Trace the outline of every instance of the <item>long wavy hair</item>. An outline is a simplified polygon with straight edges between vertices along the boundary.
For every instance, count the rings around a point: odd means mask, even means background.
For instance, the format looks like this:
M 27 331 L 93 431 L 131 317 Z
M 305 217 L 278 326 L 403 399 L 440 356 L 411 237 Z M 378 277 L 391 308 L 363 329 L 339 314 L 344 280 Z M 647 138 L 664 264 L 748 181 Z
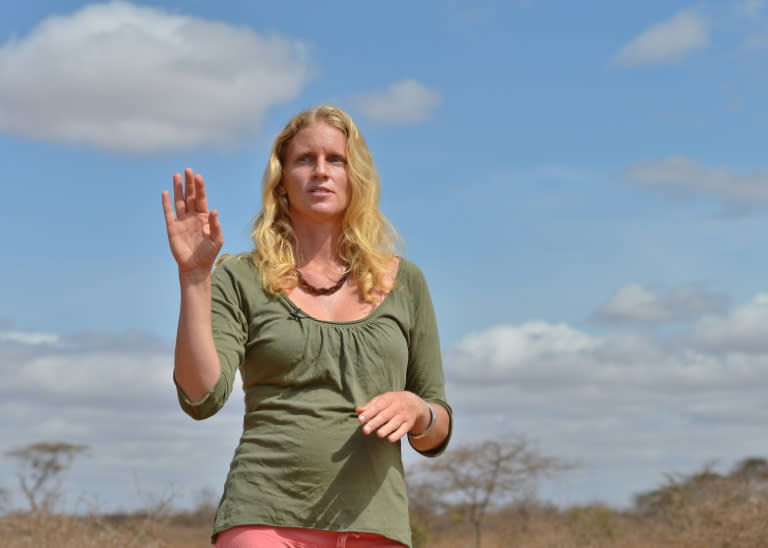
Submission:
M 386 289 L 386 276 L 390 271 L 398 237 L 394 229 L 379 209 L 380 181 L 370 152 L 358 127 L 347 113 L 332 105 L 321 105 L 300 113 L 293 117 L 275 139 L 263 177 L 262 209 L 254 222 L 251 236 L 255 244 L 253 255 L 260 268 L 264 288 L 274 294 L 296 287 L 298 281 L 295 270 L 298 245 L 290 219 L 287 197 L 279 192 L 287 148 L 294 136 L 302 129 L 318 122 L 324 122 L 341 131 L 346 139 L 347 168 L 350 187 L 350 201 L 343 217 L 342 233 L 338 244 L 337 253 L 348 266 L 349 273 L 365 301 L 375 304 Z

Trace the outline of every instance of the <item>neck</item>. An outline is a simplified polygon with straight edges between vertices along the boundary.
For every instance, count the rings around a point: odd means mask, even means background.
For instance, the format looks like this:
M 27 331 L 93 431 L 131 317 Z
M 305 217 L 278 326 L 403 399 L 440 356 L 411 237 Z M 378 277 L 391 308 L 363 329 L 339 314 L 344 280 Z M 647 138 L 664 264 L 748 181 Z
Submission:
M 341 236 L 341 226 L 337 223 L 309 223 L 292 218 L 292 224 L 297 243 L 296 258 L 297 266 L 315 265 L 320 267 L 344 264 L 337 252 L 337 246 Z

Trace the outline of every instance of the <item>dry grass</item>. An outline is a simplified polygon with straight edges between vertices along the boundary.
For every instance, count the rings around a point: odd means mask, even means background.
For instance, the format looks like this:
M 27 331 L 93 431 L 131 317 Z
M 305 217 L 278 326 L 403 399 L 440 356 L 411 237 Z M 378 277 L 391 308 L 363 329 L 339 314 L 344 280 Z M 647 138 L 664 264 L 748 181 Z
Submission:
M 105 518 L 61 515 L 40 512 L 7 516 L 0 519 L 0 536 L 8 548 L 32 547 L 37 548 L 71 547 L 96 548 L 109 546 L 130 548 L 166 546 L 157 535 L 157 524 L 150 521 L 143 521 L 118 525 L 113 525 Z
M 606 548 L 611 547 L 634 548 L 664 547 L 675 548 L 755 548 L 768 546 L 768 491 L 764 478 L 745 480 L 735 476 L 720 476 L 706 471 L 687 478 L 669 481 L 657 489 L 638 498 L 637 510 L 623 512 L 598 504 L 561 509 L 531 501 L 506 507 L 488 516 L 483 527 L 482 548 Z M 76 516 L 48 513 L 16 513 L 0 517 L 0 539 L 3 547 L 66 548 L 134 548 L 205 548 L 210 546 L 209 539 L 212 507 L 203 507 L 194 512 L 174 512 L 157 508 L 151 512 L 115 516 Z M 438 515 L 414 515 L 415 545 L 420 548 L 474 547 L 474 531 L 459 513 Z
M 76 516 L 41 512 L 17 514 L 0 517 L 0 537 L 3 541 L 3 548 L 140 548 L 210 548 L 210 520 L 196 525 L 184 520 L 179 524 L 173 517 L 154 514 L 135 514 L 124 516 Z
M 507 508 L 489 517 L 482 536 L 482 548 L 619 548 L 647 548 L 651 547 L 676 548 L 763 548 L 768 546 L 768 498 L 764 495 L 747 497 L 735 495 L 733 491 L 723 490 L 700 499 L 681 498 L 674 505 L 650 514 L 641 514 L 637 512 L 621 512 L 602 505 L 579 506 L 563 510 L 530 504 Z M 474 547 L 474 533 L 468 523 L 458 521 L 453 523 L 435 523 L 420 546 L 424 548 Z

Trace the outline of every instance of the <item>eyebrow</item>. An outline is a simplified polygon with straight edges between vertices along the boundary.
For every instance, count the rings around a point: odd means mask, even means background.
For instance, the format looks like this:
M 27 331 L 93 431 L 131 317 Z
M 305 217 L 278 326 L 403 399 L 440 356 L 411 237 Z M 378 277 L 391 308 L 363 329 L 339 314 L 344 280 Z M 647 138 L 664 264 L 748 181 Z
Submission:
M 316 151 L 312 148 L 308 147 L 301 147 L 297 146 L 293 148 L 291 156 L 299 156 L 309 154 L 313 155 L 317 155 Z M 328 149 L 324 151 L 326 156 L 332 156 L 330 155 L 340 156 L 344 158 L 347 158 L 346 150 Z

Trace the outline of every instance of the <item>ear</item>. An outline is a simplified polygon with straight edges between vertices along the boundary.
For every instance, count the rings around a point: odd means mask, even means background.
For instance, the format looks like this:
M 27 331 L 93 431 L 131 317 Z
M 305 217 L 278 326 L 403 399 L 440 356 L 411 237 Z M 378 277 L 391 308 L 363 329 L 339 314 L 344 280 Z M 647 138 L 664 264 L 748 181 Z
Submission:
M 283 183 L 281 181 L 276 187 L 277 194 L 280 196 L 284 196 L 288 194 Z

